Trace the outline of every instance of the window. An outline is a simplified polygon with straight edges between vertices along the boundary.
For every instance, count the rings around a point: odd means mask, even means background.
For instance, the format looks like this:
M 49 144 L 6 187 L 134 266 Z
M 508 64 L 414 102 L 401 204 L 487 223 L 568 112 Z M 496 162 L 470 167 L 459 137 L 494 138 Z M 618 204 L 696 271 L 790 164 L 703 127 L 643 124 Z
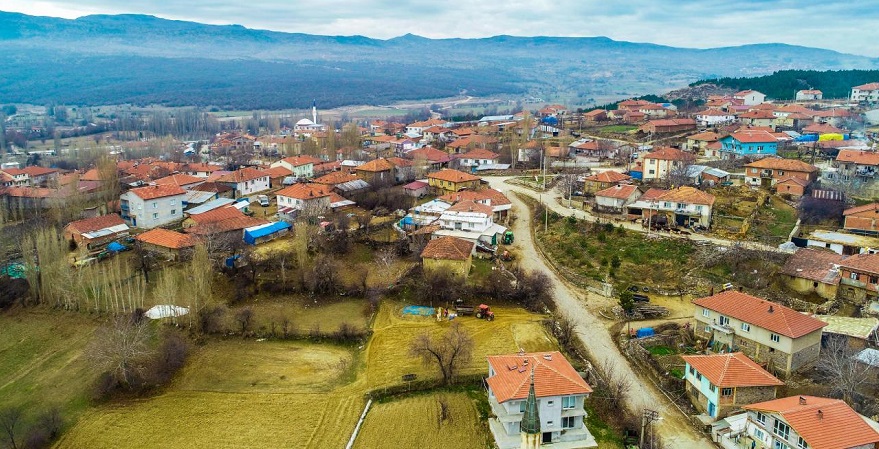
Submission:
M 554 401 L 550 400 L 548 401 L 547 402 L 547 406 L 550 407 L 554 406 Z
M 741 330 L 747 332 L 751 331 L 750 330 L 750 326 L 748 323 L 744 323 L 744 321 L 741 325 Z
M 170 215 L 176 215 L 176 209 L 172 209 L 170 213 L 172 214 Z
M 701 213 L 703 209 L 703 206 L 701 205 L 696 205 L 695 208 L 696 211 Z
M 708 309 L 703 309 L 702 311 L 702 315 L 705 317 L 709 317 L 710 315 L 710 313 Z
M 871 276 L 870 279 L 870 283 L 873 284 L 877 284 L 878 281 L 879 283 L 879 278 L 878 278 L 875 276 Z
M 798 437 L 798 441 L 797 446 L 799 449 L 808 449 L 809 447 L 808 443 L 801 437 Z
M 854 272 L 850 274 L 850 279 L 855 280 L 859 279 L 858 278 L 858 273 L 854 273 Z
M 780 175 L 778 176 L 782 176 L 784 175 L 784 171 L 782 170 L 780 170 L 778 174 Z
M 153 202 L 152 205 L 154 209 L 158 208 L 158 204 L 157 202 Z
M 732 396 L 733 392 L 733 389 L 731 388 L 722 388 L 721 391 L 721 396 L 728 397 L 728 396 Z
M 776 440 L 773 445 L 773 449 L 789 449 L 789 446 L 786 444 Z
M 766 415 L 760 412 L 757 412 L 756 417 L 757 422 L 763 425 L 765 425 L 766 421 Z
M 683 203 L 677 203 L 677 208 L 680 209 L 685 209 L 687 205 Z
M 771 341 L 776 342 L 776 343 L 780 342 L 780 336 L 777 334 L 771 333 L 770 336 Z
M 711 384 L 710 383 L 709 389 L 711 393 L 712 391 L 712 393 L 716 391 L 716 389 L 715 385 Z
M 159 214 L 157 213 L 153 213 L 153 219 L 158 219 Z
M 671 208 L 672 206 L 673 205 L 669 202 L 664 202 L 663 205 L 664 208 Z
M 519 401 L 519 412 L 524 414 L 525 410 L 526 401 Z
M 729 318 L 721 315 L 719 318 L 719 321 L 720 325 L 724 326 L 729 324 Z
M 576 397 L 574 396 L 566 396 L 562 398 L 562 408 L 565 409 L 572 409 L 576 407 Z
M 765 434 L 764 433 L 761 429 L 754 429 L 754 435 L 756 438 L 757 439 L 761 440 L 763 439 Z
M 691 376 L 695 374 L 695 371 L 693 367 L 689 367 L 689 373 Z
M 562 428 L 574 428 L 576 423 L 576 417 L 563 417 L 562 420 Z
M 547 421 L 547 426 L 549 427 L 553 427 L 554 423 L 554 421 Z
M 701 373 L 697 372 L 696 374 L 696 378 L 699 382 L 700 381 L 702 380 L 702 376 Z
M 711 330 L 710 326 L 705 326 L 704 328 L 704 332 L 708 333 L 708 332 L 712 331 Z
M 758 169 L 756 168 L 752 168 L 751 171 L 752 173 L 756 174 L 758 171 Z
M 784 440 L 788 439 L 790 431 L 790 427 L 782 421 L 778 419 L 774 420 L 773 432 Z
M 649 170 L 649 174 L 655 174 L 655 170 L 651 170 L 653 169 Z

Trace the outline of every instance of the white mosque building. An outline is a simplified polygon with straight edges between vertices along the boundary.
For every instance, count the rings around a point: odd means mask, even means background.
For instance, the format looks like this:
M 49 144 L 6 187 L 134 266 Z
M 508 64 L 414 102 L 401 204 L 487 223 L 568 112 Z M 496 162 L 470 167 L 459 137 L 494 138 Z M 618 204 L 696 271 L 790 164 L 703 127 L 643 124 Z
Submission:
M 317 123 L 317 118 L 316 99 L 313 103 L 312 112 L 312 119 L 304 118 L 298 121 L 295 125 L 294 130 L 300 132 L 311 132 L 322 131 L 326 130 L 326 126 L 322 124 Z

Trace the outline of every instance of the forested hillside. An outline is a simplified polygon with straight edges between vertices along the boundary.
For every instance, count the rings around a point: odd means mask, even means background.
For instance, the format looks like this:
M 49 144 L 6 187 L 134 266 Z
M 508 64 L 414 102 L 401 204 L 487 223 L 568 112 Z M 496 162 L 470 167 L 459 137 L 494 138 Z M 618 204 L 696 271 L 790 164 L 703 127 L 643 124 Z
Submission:
M 754 77 L 704 79 L 691 84 L 690 87 L 702 84 L 713 84 L 738 90 L 747 89 L 752 89 L 766 94 L 769 98 L 783 100 L 793 100 L 798 90 L 809 89 L 821 90 L 825 99 L 840 98 L 846 98 L 850 96 L 851 87 L 872 82 L 879 82 L 879 70 L 832 70 L 826 71 L 804 70 L 782 70 L 766 76 Z

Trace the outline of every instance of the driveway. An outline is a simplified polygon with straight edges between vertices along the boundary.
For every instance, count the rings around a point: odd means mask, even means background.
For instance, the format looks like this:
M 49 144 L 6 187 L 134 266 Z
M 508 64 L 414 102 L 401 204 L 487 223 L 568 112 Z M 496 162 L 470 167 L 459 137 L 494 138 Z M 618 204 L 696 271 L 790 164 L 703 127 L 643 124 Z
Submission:
M 531 232 L 532 220 L 528 209 L 524 202 L 515 195 L 509 195 L 518 217 L 513 226 L 521 268 L 545 272 L 554 283 L 555 291 L 554 298 L 558 309 L 568 315 L 575 322 L 577 335 L 587 349 L 592 360 L 599 365 L 608 364 L 616 375 L 633 380 L 626 407 L 640 416 L 642 410 L 649 408 L 658 411 L 662 419 L 654 424 L 654 428 L 662 437 L 667 447 L 682 448 L 707 448 L 714 447 L 712 442 L 692 428 L 685 417 L 654 387 L 650 380 L 636 373 L 614 343 L 604 324 L 588 310 L 586 303 L 586 295 L 574 287 L 569 285 L 547 266 L 535 247 Z M 508 187 L 501 190 L 520 192 L 513 186 L 507 185 L 494 187 Z

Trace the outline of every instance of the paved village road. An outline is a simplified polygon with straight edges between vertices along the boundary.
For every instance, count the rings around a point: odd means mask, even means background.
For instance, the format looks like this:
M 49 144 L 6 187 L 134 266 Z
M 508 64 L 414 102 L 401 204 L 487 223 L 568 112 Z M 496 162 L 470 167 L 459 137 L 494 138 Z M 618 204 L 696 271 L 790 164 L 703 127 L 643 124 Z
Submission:
M 642 410 L 649 409 L 658 411 L 663 419 L 654 424 L 654 428 L 663 439 L 668 448 L 712 448 L 713 443 L 690 426 L 687 420 L 645 377 L 637 375 L 614 343 L 604 324 L 596 316 L 589 312 L 585 302 L 586 295 L 569 285 L 544 263 L 535 246 L 531 232 L 532 220 L 526 204 L 515 195 L 509 195 L 510 199 L 517 211 L 518 218 L 513 225 L 513 230 L 516 237 L 515 244 L 521 256 L 521 266 L 526 269 L 542 271 L 552 278 L 555 289 L 555 300 L 558 310 L 562 310 L 575 322 L 577 335 L 587 349 L 592 360 L 601 365 L 607 364 L 615 376 L 631 379 L 632 388 L 626 405 L 631 411 L 640 415 Z M 501 189 L 518 191 L 519 189 Z

